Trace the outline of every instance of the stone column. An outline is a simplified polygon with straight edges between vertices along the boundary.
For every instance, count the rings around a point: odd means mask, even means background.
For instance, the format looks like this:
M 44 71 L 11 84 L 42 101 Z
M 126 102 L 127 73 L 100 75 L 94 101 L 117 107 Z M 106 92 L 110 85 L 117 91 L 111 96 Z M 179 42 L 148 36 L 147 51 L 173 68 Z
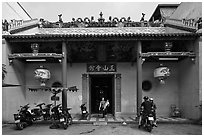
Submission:
M 140 108 L 141 102 L 142 104 L 142 56 L 141 58 L 142 48 L 141 41 L 137 41 L 137 45 L 136 43 L 137 49 L 137 112 L 139 115 Z
M 63 54 L 62 63 L 62 80 L 63 88 L 67 88 L 67 49 L 66 42 L 63 41 L 62 44 L 62 56 Z M 62 106 L 63 108 L 67 108 L 67 92 L 68 91 L 64 90 L 62 92 Z

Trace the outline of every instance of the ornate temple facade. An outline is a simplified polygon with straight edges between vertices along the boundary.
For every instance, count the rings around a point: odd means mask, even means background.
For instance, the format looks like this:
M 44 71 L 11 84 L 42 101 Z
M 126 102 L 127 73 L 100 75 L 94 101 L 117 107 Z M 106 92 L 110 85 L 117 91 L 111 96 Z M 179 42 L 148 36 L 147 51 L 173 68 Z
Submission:
M 3 84 L 2 91 L 3 121 L 13 121 L 13 115 L 19 107 L 21 105 L 29 103 L 31 104 L 40 102 L 51 103 L 52 94 L 49 90 L 58 82 L 62 91 L 59 95 L 59 99 L 58 103 L 62 103 L 63 107 L 72 107 L 71 113 L 76 114 L 80 113 L 80 105 L 86 102 L 88 110 L 91 114 L 99 113 L 98 110 L 99 103 L 102 97 L 109 100 L 111 104 L 108 113 L 114 116 L 127 115 L 136 115 L 139 111 L 139 107 L 142 101 L 143 96 L 153 97 L 157 107 L 157 115 L 167 117 L 171 116 L 171 106 L 177 106 L 181 112 L 183 118 L 187 118 L 196 119 L 200 117 L 200 111 L 196 106 L 200 105 L 202 101 L 201 94 L 201 76 L 202 16 L 199 18 L 187 18 L 185 15 L 179 16 L 174 15 L 185 10 L 183 7 L 190 6 L 185 3 L 178 5 L 159 5 L 149 21 L 144 20 L 144 14 L 139 22 L 132 21 L 130 17 L 125 18 L 109 17 L 106 22 L 101 12 L 98 19 L 90 18 L 74 18 L 69 22 L 64 22 L 61 14 L 57 22 L 51 22 L 41 19 L 24 22 L 12 28 L 8 21 L 3 24 L 2 44 L 3 62 L 6 66 L 7 73 Z M 195 9 L 200 10 L 195 3 L 191 9 Z M 166 11 L 171 15 L 161 14 L 161 7 L 162 11 Z M 174 11 L 170 13 L 168 9 L 173 9 Z M 44 69 L 41 73 L 40 67 Z M 3 86 L 9 84 L 12 86 Z

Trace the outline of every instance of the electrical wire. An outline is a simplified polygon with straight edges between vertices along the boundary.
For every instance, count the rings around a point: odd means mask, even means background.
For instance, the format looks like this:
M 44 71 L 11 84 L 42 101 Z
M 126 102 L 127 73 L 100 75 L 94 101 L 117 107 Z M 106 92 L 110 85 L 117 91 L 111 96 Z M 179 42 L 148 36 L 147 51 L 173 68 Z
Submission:
M 32 18 L 28 13 L 18 1 L 17 3 L 23 10 L 28 16 L 32 21 Z

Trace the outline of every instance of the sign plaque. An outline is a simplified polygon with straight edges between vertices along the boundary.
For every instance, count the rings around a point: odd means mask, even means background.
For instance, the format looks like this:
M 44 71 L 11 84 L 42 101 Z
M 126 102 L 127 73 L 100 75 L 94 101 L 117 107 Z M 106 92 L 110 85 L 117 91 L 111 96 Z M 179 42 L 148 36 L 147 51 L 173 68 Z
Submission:
M 87 72 L 116 72 L 117 71 L 116 64 L 87 64 Z

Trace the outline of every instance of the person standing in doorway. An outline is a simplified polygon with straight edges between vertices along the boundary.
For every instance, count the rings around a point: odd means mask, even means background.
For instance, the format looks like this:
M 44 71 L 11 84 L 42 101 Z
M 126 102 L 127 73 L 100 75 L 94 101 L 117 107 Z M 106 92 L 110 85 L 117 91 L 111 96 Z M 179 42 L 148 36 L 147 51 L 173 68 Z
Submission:
M 104 111 L 103 111 L 104 109 L 105 103 L 106 103 L 104 99 L 104 97 L 102 97 L 102 101 L 101 99 L 99 107 L 99 112 L 101 112 L 102 110 L 103 114 L 103 118 L 104 116 Z

